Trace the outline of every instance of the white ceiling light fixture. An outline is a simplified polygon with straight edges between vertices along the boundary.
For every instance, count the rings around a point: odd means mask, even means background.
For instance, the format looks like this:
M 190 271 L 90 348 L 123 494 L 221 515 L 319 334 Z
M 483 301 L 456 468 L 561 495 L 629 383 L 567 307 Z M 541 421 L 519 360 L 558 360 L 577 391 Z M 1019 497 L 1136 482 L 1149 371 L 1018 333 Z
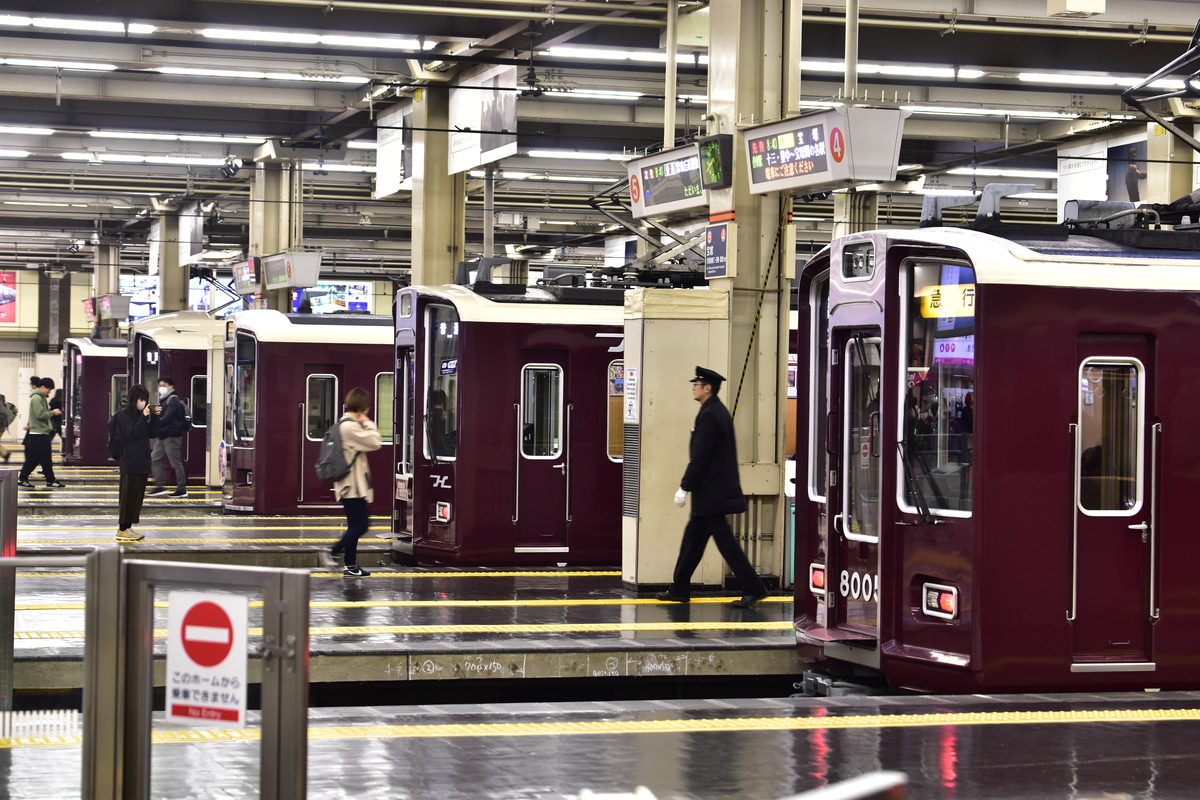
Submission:
M 131 23 L 126 26 L 126 33 L 133 35 L 147 35 L 155 33 L 159 30 L 156 26 L 148 24 L 138 23 Z
M 666 54 L 659 51 L 606 48 L 559 46 L 547 48 L 540 53 L 544 56 L 587 60 L 616 61 L 627 61 L 643 63 L 666 63 Z M 676 64 L 686 66 L 696 63 L 705 65 L 710 62 L 707 54 L 702 53 L 697 57 L 690 53 L 682 52 L 676 56 Z
M 392 38 L 342 35 L 321 35 L 319 39 L 319 44 L 330 46 L 361 47 L 367 47 L 375 49 L 389 49 L 414 51 L 427 50 L 433 47 L 437 43 L 431 42 L 422 43 L 414 38 Z
M 1060 120 L 1077 118 L 1082 115 L 1078 113 L 1031 109 L 1002 109 L 906 105 L 900 105 L 901 110 L 909 111 L 915 114 L 938 116 L 989 116 L 1022 119 Z
M 14 159 L 25 158 L 30 155 L 29 151 L 12 149 L 0 149 L 0 158 L 10 158 Z
M 56 131 L 51 128 L 22 126 L 0 126 L 0 134 L 11 135 L 29 135 L 46 136 L 53 135 Z
M 284 31 L 207 28 L 200 31 L 201 35 L 207 38 L 242 41 L 303 44 L 316 44 L 320 42 L 321 36 L 316 34 L 288 32 Z
M 1057 180 L 1058 176 L 1057 170 L 1008 168 L 980 167 L 960 167 L 947 170 L 947 174 L 954 175 L 1014 178 L 1029 178 L 1034 179 Z
M 93 33 L 109 33 L 124 34 L 126 30 L 125 24 L 121 22 L 116 22 L 92 20 L 79 20 L 59 18 L 36 17 L 31 19 L 30 24 L 34 27 L 63 30 L 82 31 Z
M 238 70 L 192 67 L 159 67 L 154 70 L 160 74 L 193 77 L 204 77 L 255 80 L 268 80 L 320 82 L 352 83 L 358 85 L 369 81 L 369 77 L 361 76 L 326 74 L 314 74 L 274 72 L 267 72 L 252 70 Z
M 586 89 L 576 88 L 568 91 L 548 90 L 546 94 L 551 95 L 556 99 L 601 100 L 609 100 L 631 102 L 637 101 L 643 97 L 645 93 L 632 91 Z
M 530 150 L 526 155 L 533 158 L 542 158 L 572 160 L 623 161 L 631 157 L 625 154 L 588 151 L 551 150 Z
M 345 143 L 348 149 L 376 150 L 378 146 L 376 142 L 361 140 L 352 140 Z
M 306 161 L 302 163 L 302 168 L 306 170 L 336 172 L 372 173 L 376 171 L 376 167 L 373 165 L 322 162 L 314 161 Z
M 117 69 L 117 65 L 95 62 L 55 61 L 51 60 L 18 58 L 2 58 L 0 63 L 8 66 L 42 68 L 81 71 L 113 71 Z

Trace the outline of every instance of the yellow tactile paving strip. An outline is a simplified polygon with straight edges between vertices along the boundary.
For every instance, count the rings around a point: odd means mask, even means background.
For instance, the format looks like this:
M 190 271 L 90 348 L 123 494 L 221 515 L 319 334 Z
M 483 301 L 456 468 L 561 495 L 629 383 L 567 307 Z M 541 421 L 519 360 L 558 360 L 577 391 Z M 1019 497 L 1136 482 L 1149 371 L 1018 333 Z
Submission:
M 564 722 L 334 726 L 309 727 L 308 740 L 324 740 L 541 736 L 585 735 L 721 733 L 1001 725 L 1104 723 L 1137 723 L 1183 721 L 1200 721 L 1200 708 L 1182 709 L 1130 709 L 1063 711 L 1012 711 L 811 717 L 761 717 L 702 719 L 607 720 Z M 239 729 L 181 730 L 158 730 L 151 734 L 152 744 L 252 741 L 260 739 L 259 728 Z M 81 744 L 82 736 L 50 736 L 41 737 L 0 738 L 0 748 Z
M 429 607 L 436 608 L 453 607 L 476 608 L 509 607 L 563 607 L 586 606 L 667 605 L 663 601 L 647 598 L 613 598 L 591 599 L 556 598 L 552 599 L 506 600 L 425 600 L 365 601 L 310 601 L 310 608 L 344 609 L 349 608 L 414 608 Z M 85 610 L 84 602 L 48 602 L 44 603 L 23 603 L 14 605 L 16 611 Z M 732 597 L 693 598 L 692 604 L 720 604 L 727 603 L 736 598 Z M 766 598 L 759 602 L 793 602 L 791 597 L 780 596 Z M 158 608 L 169 608 L 167 601 L 155 601 L 154 606 Z M 263 607 L 263 601 L 249 601 L 249 607 Z
M 356 635 L 363 636 L 386 635 L 412 635 L 493 633 L 500 634 L 535 633 L 539 634 L 562 633 L 606 633 L 664 631 L 696 631 L 711 630 L 768 631 L 793 630 L 792 620 L 755 622 L 673 622 L 669 621 L 653 622 L 593 623 L 497 624 L 419 625 L 376 626 L 313 626 L 309 630 L 311 636 Z M 83 630 L 69 631 L 18 631 L 13 634 L 15 640 L 84 639 Z M 248 637 L 261 637 L 262 628 L 248 628 Z M 154 629 L 154 638 L 162 639 L 167 637 L 167 629 Z

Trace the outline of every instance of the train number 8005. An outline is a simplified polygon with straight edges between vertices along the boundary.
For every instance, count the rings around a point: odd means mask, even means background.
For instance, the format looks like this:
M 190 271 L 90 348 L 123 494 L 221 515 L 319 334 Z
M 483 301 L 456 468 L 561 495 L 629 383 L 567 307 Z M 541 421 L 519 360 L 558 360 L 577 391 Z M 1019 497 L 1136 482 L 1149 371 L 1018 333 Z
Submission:
M 877 576 L 871 573 L 851 572 L 843 569 L 840 574 L 839 593 L 843 598 L 872 602 L 879 602 L 879 581 Z

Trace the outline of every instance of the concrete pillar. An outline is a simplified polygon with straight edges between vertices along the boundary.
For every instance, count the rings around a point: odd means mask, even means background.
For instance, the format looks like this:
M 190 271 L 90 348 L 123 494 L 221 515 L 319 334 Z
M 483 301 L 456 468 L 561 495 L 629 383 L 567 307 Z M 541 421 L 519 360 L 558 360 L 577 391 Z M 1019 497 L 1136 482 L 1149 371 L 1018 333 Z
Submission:
M 413 100 L 413 156 L 411 278 L 413 284 L 438 285 L 453 282 L 457 263 L 465 258 L 465 172 L 448 176 L 449 134 L 449 89 L 444 87 L 422 89 Z
M 250 255 L 259 257 L 300 249 L 303 242 L 303 172 L 300 161 L 264 157 L 256 162 L 255 177 L 251 187 L 250 230 Z M 286 312 L 290 310 L 290 289 L 282 289 L 264 292 L 266 307 Z
M 1190 146 L 1158 124 L 1148 124 L 1146 180 L 1141 203 L 1170 203 L 1194 190 L 1193 174 L 1195 153 Z
M 878 227 L 878 194 L 874 192 L 859 192 L 853 188 L 834 193 L 833 232 L 834 238 L 850 234 L 874 229 Z
M 120 249 L 116 242 L 104 239 L 100 244 L 94 245 L 92 258 L 93 276 L 92 296 L 97 297 L 107 294 L 116 294 L 119 290 L 119 277 Z M 115 320 L 101 320 L 96 327 L 96 337 L 101 338 L 120 338 L 119 322 Z
M 196 219 L 194 215 L 199 213 L 198 204 L 192 203 L 166 212 L 158 218 L 159 243 L 157 272 L 158 276 L 157 313 L 165 313 L 187 309 L 188 300 L 188 283 L 191 267 L 186 263 L 195 245 L 196 228 L 202 231 L 202 226 L 195 225 Z

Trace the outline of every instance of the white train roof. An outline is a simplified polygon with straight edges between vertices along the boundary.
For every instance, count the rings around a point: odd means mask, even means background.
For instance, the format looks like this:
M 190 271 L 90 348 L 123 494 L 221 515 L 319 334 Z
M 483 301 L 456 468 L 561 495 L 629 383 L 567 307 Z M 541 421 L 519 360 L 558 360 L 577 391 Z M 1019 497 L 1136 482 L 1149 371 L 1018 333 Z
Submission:
M 123 339 L 114 339 L 102 341 L 118 342 L 121 344 L 103 345 L 96 344 L 94 338 L 72 337 L 63 340 L 64 349 L 72 345 L 78 348 L 81 355 L 92 356 L 117 357 L 126 358 L 128 351 L 128 342 Z
M 301 315 L 302 320 L 275 310 L 257 309 L 234 313 L 227 318 L 237 331 L 252 333 L 259 341 L 283 342 L 394 344 L 394 329 L 391 317 L 358 315 Z
M 462 322 L 527 323 L 532 322 L 571 325 L 623 325 L 623 306 L 619 304 L 610 306 L 601 305 L 561 303 L 545 290 L 528 286 L 525 302 L 498 302 L 460 285 L 407 287 L 424 295 L 442 299 L 454 304 Z
M 1162 257 L 1159 250 L 1155 256 L 1140 256 L 1129 252 L 1082 255 L 1038 252 L 1017 242 L 969 229 L 932 227 L 906 231 L 885 230 L 891 243 L 904 242 L 954 247 L 965 252 L 974 266 L 977 284 L 997 284 L 1164 291 L 1175 290 L 1200 291 L 1200 259 L 1184 257 Z
M 219 344 L 224 331 L 224 322 L 211 317 L 204 311 L 179 311 L 154 315 L 131 323 L 129 335 L 131 342 L 136 335 L 148 336 L 160 349 L 181 350 L 205 350 L 211 348 L 210 337 L 216 336 Z

